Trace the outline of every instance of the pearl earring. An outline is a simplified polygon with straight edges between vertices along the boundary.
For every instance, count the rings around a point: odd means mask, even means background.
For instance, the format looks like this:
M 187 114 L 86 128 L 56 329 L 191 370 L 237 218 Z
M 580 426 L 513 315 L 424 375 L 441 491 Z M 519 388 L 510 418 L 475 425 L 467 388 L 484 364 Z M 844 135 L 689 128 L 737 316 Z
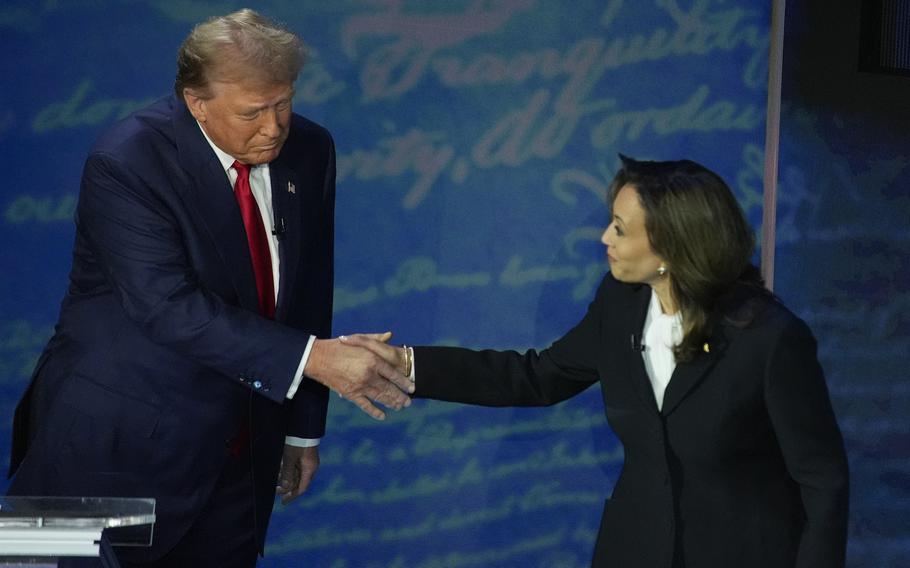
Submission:
M 664 265 L 660 265 L 657 270 L 657 274 L 662 277 L 662 276 L 666 275 L 667 271 L 667 269 Z

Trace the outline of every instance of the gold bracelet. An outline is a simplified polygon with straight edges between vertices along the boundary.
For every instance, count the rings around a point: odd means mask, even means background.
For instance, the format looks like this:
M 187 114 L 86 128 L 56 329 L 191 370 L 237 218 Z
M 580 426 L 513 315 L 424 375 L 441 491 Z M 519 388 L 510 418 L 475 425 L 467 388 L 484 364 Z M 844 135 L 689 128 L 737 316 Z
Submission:
M 412 367 L 411 351 L 409 347 L 405 345 L 401 345 L 404 351 L 405 357 L 405 370 L 403 374 L 407 377 L 410 378 Z

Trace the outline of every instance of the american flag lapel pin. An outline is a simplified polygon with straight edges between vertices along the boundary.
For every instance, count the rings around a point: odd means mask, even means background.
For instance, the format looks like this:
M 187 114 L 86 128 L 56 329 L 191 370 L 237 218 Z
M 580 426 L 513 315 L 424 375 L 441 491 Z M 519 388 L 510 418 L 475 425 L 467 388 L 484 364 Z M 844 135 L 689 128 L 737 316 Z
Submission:
M 287 191 L 291 194 L 296 194 L 296 189 L 295 185 L 291 182 L 289 180 L 287 187 Z

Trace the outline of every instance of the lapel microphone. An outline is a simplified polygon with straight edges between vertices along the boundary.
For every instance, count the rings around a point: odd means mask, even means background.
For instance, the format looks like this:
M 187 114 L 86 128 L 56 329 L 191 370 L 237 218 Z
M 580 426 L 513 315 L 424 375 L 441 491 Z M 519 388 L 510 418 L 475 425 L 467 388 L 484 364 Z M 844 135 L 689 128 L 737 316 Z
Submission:
M 280 217 L 277 224 L 274 227 L 271 232 L 275 236 L 280 240 L 283 239 L 285 234 L 287 230 L 284 218 Z
M 646 347 L 641 341 L 635 334 L 630 334 L 630 350 L 633 352 L 645 352 Z

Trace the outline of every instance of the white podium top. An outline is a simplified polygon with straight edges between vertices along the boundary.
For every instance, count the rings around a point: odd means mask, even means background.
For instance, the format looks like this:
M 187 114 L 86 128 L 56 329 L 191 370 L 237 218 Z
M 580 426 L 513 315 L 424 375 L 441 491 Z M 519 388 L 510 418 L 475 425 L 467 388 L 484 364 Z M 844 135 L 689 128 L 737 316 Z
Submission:
M 0 562 L 14 557 L 98 556 L 102 530 L 107 530 L 106 535 L 112 546 L 147 546 L 151 544 L 153 527 L 155 520 L 155 500 L 137 498 L 71 497 L 0 497 Z

